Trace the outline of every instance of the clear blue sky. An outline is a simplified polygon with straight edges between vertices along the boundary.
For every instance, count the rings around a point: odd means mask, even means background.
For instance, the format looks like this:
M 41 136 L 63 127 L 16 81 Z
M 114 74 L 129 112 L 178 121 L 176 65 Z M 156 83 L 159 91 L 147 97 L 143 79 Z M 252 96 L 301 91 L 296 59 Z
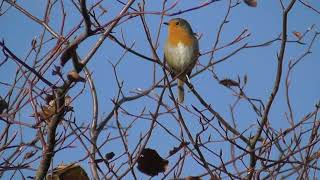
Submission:
M 245 49 L 226 61 L 214 66 L 214 71 L 220 79 L 227 78 L 236 79 L 248 75 L 248 84 L 245 90 L 248 96 L 261 99 L 265 104 L 272 90 L 276 70 L 277 56 L 280 45 L 280 40 L 270 45 L 262 48 Z M 219 46 L 227 44 L 245 29 L 252 35 L 242 42 L 225 50 L 215 53 L 214 59 L 218 60 L 237 48 L 247 43 L 253 45 L 265 42 L 275 38 L 282 32 L 281 7 L 278 1 L 258 1 L 258 8 L 250 8 L 243 3 L 233 9 L 223 30 Z M 291 77 L 290 96 L 296 122 L 311 111 L 320 98 L 320 87 L 318 71 L 320 66 L 320 42 L 316 41 L 309 55 L 295 68 Z M 87 66 L 92 72 L 98 94 L 100 110 L 99 119 L 103 119 L 110 111 L 113 106 L 111 99 L 118 93 L 112 67 L 109 62 L 116 63 L 124 51 L 112 41 L 106 40 Z M 33 37 L 39 38 L 43 28 L 23 15 L 12 7 L 7 13 L 0 17 L 0 39 L 23 60 L 27 55 Z M 212 48 L 219 26 L 225 15 L 228 1 L 222 0 L 199 10 L 192 11 L 178 16 L 188 20 L 196 33 L 202 34 L 200 41 L 200 51 L 205 52 Z M 127 52 L 118 67 L 118 76 L 124 83 L 124 94 L 130 96 L 137 88 L 146 89 L 152 85 L 152 70 L 153 64 Z M 204 72 L 191 80 L 195 87 L 208 102 L 227 120 L 231 122 L 229 107 L 236 99 L 229 90 L 212 79 L 210 72 Z M 286 50 L 283 73 L 280 89 L 270 113 L 269 120 L 272 127 L 278 130 L 287 128 L 289 125 L 285 118 L 285 114 L 288 110 L 286 105 L 284 80 L 289 61 L 297 59 L 307 49 L 307 45 L 300 45 L 289 43 Z M 128 45 L 135 44 L 132 48 L 152 58 L 152 53 L 147 43 L 145 34 L 141 28 L 141 22 L 138 17 L 113 29 L 116 37 L 121 38 L 121 30 Z M 319 15 L 308 9 L 297 2 L 289 15 L 288 28 L 288 40 L 297 40 L 292 31 L 304 32 L 315 23 L 315 30 L 319 31 Z M 162 157 L 168 156 L 168 151 L 180 144 L 161 128 L 157 126 L 147 146 L 157 150 Z M 90 123 L 92 114 L 91 108 L 92 104 L 88 85 L 86 85 L 84 93 L 73 102 L 77 124 Z M 235 111 L 237 125 L 241 132 L 256 123 L 257 117 L 246 101 L 242 101 Z M 137 114 L 145 107 L 146 113 L 155 111 L 156 103 L 145 96 L 137 101 L 127 103 L 122 107 L 131 112 Z M 57 153 L 53 164 L 68 163 L 81 158 L 85 155 L 84 147 L 80 147 Z M 137 121 L 128 138 L 130 149 L 134 147 L 139 139 L 140 133 L 144 134 L 149 127 L 151 123 L 142 119 Z M 81 19 L 81 14 L 77 12 L 68 0 L 65 5 L 67 14 L 66 20 L 65 33 L 70 31 Z M 39 0 L 30 2 L 17 2 L 37 17 L 42 19 L 46 1 Z M 0 82 L 12 83 L 17 65 L 11 61 L 0 67 Z M 121 8 L 120 4 L 115 1 L 107 1 L 102 4 L 108 11 L 101 22 L 106 22 L 116 16 Z M 195 165 L 193 159 L 189 156 L 182 176 L 196 175 L 205 172 L 203 168 Z M 179 125 L 170 115 L 161 116 L 158 120 L 178 136 L 179 132 Z M 185 111 L 184 117 L 194 136 L 201 128 L 196 117 Z M 160 17 L 159 15 L 146 15 L 147 20 L 153 39 L 155 39 Z M 230 159 L 229 146 L 225 143 L 215 143 L 207 146 L 218 153 L 222 148 L 225 160 Z M 79 56 L 83 57 L 97 40 L 98 36 L 87 39 L 78 49 Z M 175 12 L 198 5 L 205 1 L 180 1 L 171 12 Z M 61 20 L 61 14 L 60 10 L 54 10 L 50 20 L 51 27 L 59 32 Z M 102 148 L 106 152 L 113 151 L 118 156 L 123 148 L 120 141 L 114 141 Z M 192 94 L 186 88 L 185 105 L 192 110 L 191 104 L 199 108 L 203 108 Z M 146 11 L 161 11 L 162 1 L 147 1 Z M 163 52 L 162 48 L 167 34 L 166 27 L 163 25 L 160 36 L 160 46 L 156 51 L 162 57 Z M 24 108 L 20 119 L 29 123 L 35 120 L 29 116 L 30 108 Z M 72 97 L 81 91 L 83 84 L 79 84 L 69 92 Z M 120 120 L 124 127 L 132 121 L 132 117 L 120 116 Z M 8 88 L 0 84 L 0 93 L 2 97 L 6 95 Z M 55 81 L 57 77 L 51 77 L 51 67 L 44 77 Z M 207 64 L 209 56 L 202 56 L 199 60 L 202 64 Z M 118 136 L 118 130 L 110 128 L 107 132 L 114 136 Z M 208 156 L 213 164 L 219 165 L 219 158 Z M 310 32 L 302 42 L 309 43 L 313 36 Z M 166 91 L 164 101 L 171 106 L 173 105 Z M 24 139 L 28 140 L 29 136 L 35 135 L 26 129 Z M 162 77 L 161 67 L 157 67 L 157 80 Z M 211 130 L 213 141 L 222 139 Z M 66 73 L 70 70 L 71 65 L 69 64 L 62 69 Z M 147 176 L 137 172 L 139 179 L 145 179 Z M 255 133 L 256 128 L 251 128 L 246 134 Z M 167 160 L 175 162 L 177 155 Z M 106 133 L 102 133 L 100 140 L 104 140 Z M 56 41 L 45 47 L 52 48 Z M 26 61 L 32 65 L 33 57 Z M 83 166 L 89 171 L 86 161 Z M 315 0 L 310 2 L 319 7 Z M 88 1 L 88 8 L 94 2 Z M 48 49 L 44 49 L 42 55 L 46 53 Z M 109 125 L 116 125 L 115 120 Z M 53 63 L 58 65 L 59 59 Z M 175 1 L 168 1 L 169 5 Z M 161 93 L 157 89 L 154 93 Z M 174 164 L 169 163 L 169 168 Z M 35 169 L 39 164 L 34 164 Z M 0 127 L 4 127 L 2 121 Z M 169 20 L 171 16 L 164 19 Z M 137 8 L 137 3 L 133 6 Z

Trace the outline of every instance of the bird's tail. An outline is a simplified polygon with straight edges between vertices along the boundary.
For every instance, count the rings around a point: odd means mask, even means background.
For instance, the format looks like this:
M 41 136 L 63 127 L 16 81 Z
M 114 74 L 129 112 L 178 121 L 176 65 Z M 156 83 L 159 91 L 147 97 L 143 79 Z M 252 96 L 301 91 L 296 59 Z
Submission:
M 184 81 L 179 79 L 178 80 L 178 99 L 179 103 L 183 103 L 184 99 Z

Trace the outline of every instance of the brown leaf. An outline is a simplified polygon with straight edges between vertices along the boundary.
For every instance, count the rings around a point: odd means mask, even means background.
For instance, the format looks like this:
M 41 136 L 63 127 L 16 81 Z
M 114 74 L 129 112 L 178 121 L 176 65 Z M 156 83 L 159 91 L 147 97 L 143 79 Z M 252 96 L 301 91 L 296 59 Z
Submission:
M 41 118 L 39 119 L 47 121 L 56 113 L 55 109 L 55 106 L 51 106 L 49 105 L 47 106 L 43 106 L 41 107 L 41 111 L 37 112 L 37 115 Z
M 302 36 L 302 34 L 301 33 L 297 31 L 293 31 L 292 33 L 296 36 L 298 40 L 300 40 Z
M 225 86 L 231 88 L 229 87 L 236 86 L 238 87 L 239 85 L 239 83 L 231 79 L 224 79 L 219 82 L 219 83 Z
M 41 120 L 44 120 L 48 122 L 50 119 L 50 118 L 54 116 L 56 112 L 56 103 L 55 98 L 54 96 L 49 94 L 49 95 L 46 96 L 45 99 L 47 105 L 42 105 L 41 107 L 41 111 L 36 112 L 37 116 L 39 116 Z M 73 111 L 73 107 L 71 105 L 71 97 L 68 95 L 66 95 L 64 101 L 64 109 L 62 109 L 66 112 Z
M 69 165 L 61 165 L 54 169 L 52 173 L 53 174 L 48 175 L 47 178 L 47 179 L 52 180 L 50 179 L 59 180 L 67 180 L 71 179 L 82 180 L 89 180 L 89 178 L 87 174 L 83 168 L 81 168 L 81 166 L 77 164 L 71 164 Z
M 248 6 L 252 7 L 256 7 L 257 5 L 257 0 L 244 0 L 244 1 Z
M 174 147 L 173 149 L 169 151 L 169 156 L 171 156 L 178 152 L 179 150 L 185 147 L 191 143 L 188 142 L 181 142 L 179 146 L 178 147 Z
M 162 159 L 156 151 L 152 149 L 146 148 L 147 149 L 143 149 L 141 154 L 139 158 L 138 159 L 138 170 L 150 176 L 155 176 L 162 172 L 165 172 L 167 168 L 169 161 Z
M 73 70 L 69 72 L 67 76 L 67 77 L 70 81 L 77 82 L 85 82 L 86 80 L 82 77 L 79 75 L 80 74 Z
M 0 99 L 0 114 L 6 109 L 8 108 L 8 104 L 7 103 L 4 99 Z
M 111 160 L 115 155 L 114 152 L 109 152 L 111 153 L 107 153 L 105 156 L 106 161 L 107 160 Z

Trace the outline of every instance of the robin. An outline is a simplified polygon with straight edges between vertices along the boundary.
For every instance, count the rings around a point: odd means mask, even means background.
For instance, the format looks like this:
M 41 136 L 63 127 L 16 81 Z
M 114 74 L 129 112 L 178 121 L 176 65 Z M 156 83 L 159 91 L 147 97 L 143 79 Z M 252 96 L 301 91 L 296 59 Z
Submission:
M 190 75 L 192 70 L 196 63 L 199 53 L 199 49 L 198 40 L 195 36 L 195 34 L 192 29 L 189 23 L 185 20 L 181 18 L 175 18 L 163 24 L 168 25 L 168 36 L 165 44 L 164 51 L 164 59 L 169 66 L 172 72 L 172 77 L 177 76 L 178 90 L 178 102 L 181 103 L 184 101 L 184 83 Z

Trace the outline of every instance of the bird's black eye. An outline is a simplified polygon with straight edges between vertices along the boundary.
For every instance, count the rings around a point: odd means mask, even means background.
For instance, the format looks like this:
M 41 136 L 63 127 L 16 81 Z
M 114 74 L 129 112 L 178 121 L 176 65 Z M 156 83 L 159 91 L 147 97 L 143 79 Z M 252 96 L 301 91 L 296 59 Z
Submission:
M 179 21 L 174 24 L 178 25 L 180 24 L 180 23 Z

